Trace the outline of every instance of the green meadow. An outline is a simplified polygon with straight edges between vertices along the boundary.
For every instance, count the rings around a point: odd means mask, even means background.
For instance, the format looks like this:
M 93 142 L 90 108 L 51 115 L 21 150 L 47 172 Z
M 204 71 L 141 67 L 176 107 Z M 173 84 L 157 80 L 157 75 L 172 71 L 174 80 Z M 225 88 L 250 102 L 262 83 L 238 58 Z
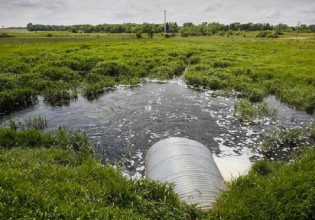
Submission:
M 117 35 L 105 34 L 111 37 L 99 38 L 51 38 L 47 37 L 43 38 L 4 38 L 0 40 L 0 76 L 0 113 L 7 113 L 32 103 L 37 95 L 43 95 L 46 101 L 53 105 L 67 103 L 80 93 L 92 99 L 107 88 L 119 84 L 138 85 L 144 77 L 155 78 L 165 80 L 182 74 L 187 66 L 188 71 L 185 77 L 188 84 L 200 86 L 216 90 L 237 91 L 252 102 L 262 101 L 267 95 L 274 95 L 282 101 L 296 108 L 312 113 L 315 107 L 314 72 L 315 64 L 314 53 L 315 39 L 262 39 L 251 37 L 223 37 L 167 38 L 160 37 L 139 39 L 127 34 Z
M 286 33 L 279 38 L 256 38 L 256 33 L 248 33 L 245 37 L 241 35 L 200 37 L 166 37 L 156 34 L 152 39 L 144 36 L 138 40 L 133 34 L 78 34 L 51 32 L 39 32 L 37 33 L 10 33 L 13 37 L 0 38 L 0 114 L 8 114 L 33 104 L 39 95 L 43 96 L 46 103 L 53 106 L 62 106 L 77 98 L 79 93 L 89 99 L 94 99 L 101 95 L 108 89 L 117 85 L 138 86 L 144 78 L 167 80 L 184 74 L 185 82 L 195 88 L 201 87 L 221 91 L 225 94 L 236 92 L 245 100 L 237 104 L 236 109 L 241 120 L 247 121 L 267 115 L 272 116 L 276 113 L 262 100 L 269 95 L 274 95 L 282 102 L 292 107 L 313 114 L 315 107 L 315 40 L 312 34 L 303 33 L 303 39 L 295 39 L 292 33 Z M 106 158 L 96 157 L 93 147 L 83 131 L 70 131 L 63 127 L 47 132 L 42 131 L 46 121 L 40 118 L 19 127 L 12 121 L 9 128 L 0 127 L 0 219 L 208 219 L 315 219 L 315 212 L 315 162 L 314 146 L 308 147 L 302 152 L 295 152 L 292 163 L 259 161 L 255 163 L 248 174 L 229 183 L 212 210 L 205 212 L 181 202 L 173 190 L 172 186 L 147 180 L 129 180 L 123 177 L 120 172 L 104 162 Z M 269 136 L 264 149 L 268 150 L 278 141 Z M 314 139 L 314 126 L 309 130 L 310 138 Z

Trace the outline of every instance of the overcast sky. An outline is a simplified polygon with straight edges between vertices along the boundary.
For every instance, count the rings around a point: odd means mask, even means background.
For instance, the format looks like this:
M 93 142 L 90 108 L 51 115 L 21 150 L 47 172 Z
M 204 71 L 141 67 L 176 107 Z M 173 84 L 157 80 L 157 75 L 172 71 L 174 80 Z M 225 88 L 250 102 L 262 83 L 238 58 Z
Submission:
M 218 22 L 226 24 L 237 22 L 245 23 L 249 22 L 258 23 L 269 23 L 273 24 L 284 23 L 295 26 L 299 22 L 306 24 L 315 24 L 315 0 L 0 0 L 0 26 L 10 27 L 11 26 L 26 26 L 27 23 L 40 24 L 55 24 L 59 25 L 82 24 L 123 23 L 131 22 L 140 23 L 146 22 L 153 23 L 163 23 L 163 10 L 167 10 L 167 20 L 181 24 L 185 22 L 192 22 L 196 24 L 203 22 Z

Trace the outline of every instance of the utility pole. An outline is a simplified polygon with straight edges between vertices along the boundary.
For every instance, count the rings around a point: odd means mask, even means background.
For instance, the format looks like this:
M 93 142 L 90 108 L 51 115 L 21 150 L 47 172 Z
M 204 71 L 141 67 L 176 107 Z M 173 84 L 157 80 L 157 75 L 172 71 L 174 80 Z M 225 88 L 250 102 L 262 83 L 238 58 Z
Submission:
M 164 10 L 164 32 L 166 35 L 166 10 Z
M 299 31 L 300 22 L 299 20 L 297 27 L 296 39 L 297 39 Z

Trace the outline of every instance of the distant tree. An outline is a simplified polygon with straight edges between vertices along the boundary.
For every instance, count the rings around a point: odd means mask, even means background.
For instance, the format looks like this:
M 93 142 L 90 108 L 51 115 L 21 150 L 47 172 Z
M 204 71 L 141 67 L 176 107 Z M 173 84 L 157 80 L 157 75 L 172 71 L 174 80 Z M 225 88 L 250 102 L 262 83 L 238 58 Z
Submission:
M 241 31 L 250 31 L 252 23 L 248 23 L 246 24 L 240 24 L 239 28 L 240 28 Z
M 263 26 L 263 30 L 273 30 L 273 27 L 268 23 L 264 23 Z
M 167 21 L 166 26 L 166 33 L 169 33 L 169 23 Z
M 313 25 L 309 25 L 309 28 L 310 32 L 315 32 L 315 24 L 311 24 Z
M 234 22 L 236 23 L 231 23 L 229 26 L 229 30 L 237 31 L 240 30 L 240 23 L 238 22 Z
M 187 22 L 183 24 L 183 27 L 190 27 L 195 25 L 191 22 Z
M 77 33 L 78 31 L 79 30 L 75 27 L 71 27 L 70 30 L 71 33 Z
M 172 33 L 178 33 L 178 26 L 176 22 L 170 22 L 168 23 L 169 25 L 169 32 Z
M 33 24 L 32 23 L 28 23 L 27 25 L 27 29 L 30 31 L 31 31 Z

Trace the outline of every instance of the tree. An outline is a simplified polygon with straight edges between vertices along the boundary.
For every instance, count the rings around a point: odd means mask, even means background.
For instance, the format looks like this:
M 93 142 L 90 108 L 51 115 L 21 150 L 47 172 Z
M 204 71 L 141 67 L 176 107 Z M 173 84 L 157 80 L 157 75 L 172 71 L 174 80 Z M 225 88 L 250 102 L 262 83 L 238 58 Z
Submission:
M 79 32 L 77 31 L 79 30 L 75 27 L 71 27 L 70 30 L 70 32 L 75 33 Z

